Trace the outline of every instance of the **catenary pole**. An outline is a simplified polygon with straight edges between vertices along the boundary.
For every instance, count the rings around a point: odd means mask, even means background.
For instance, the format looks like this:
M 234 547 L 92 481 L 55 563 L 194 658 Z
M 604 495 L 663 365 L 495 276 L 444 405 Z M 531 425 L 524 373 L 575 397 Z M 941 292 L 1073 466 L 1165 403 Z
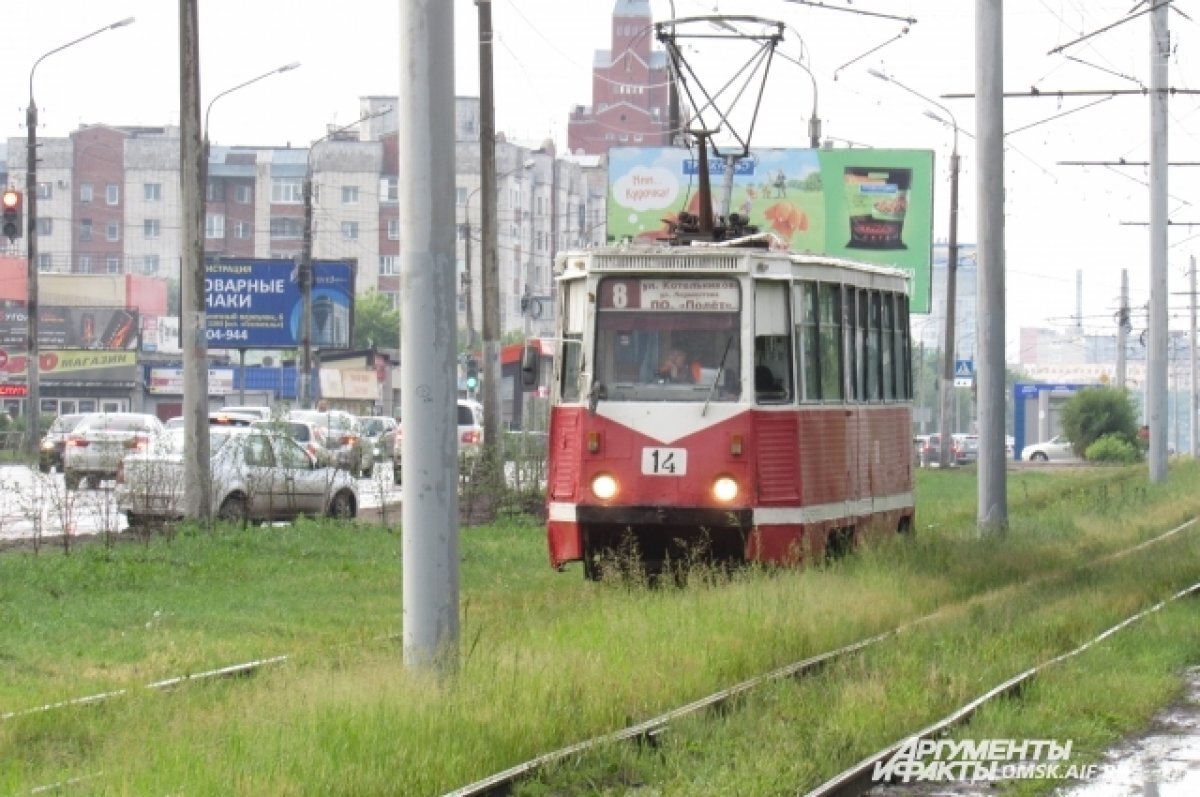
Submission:
M 185 449 L 184 461 L 185 511 L 189 518 L 206 519 L 211 513 L 210 441 L 208 419 L 208 354 L 206 332 L 205 275 L 203 251 L 204 209 L 205 192 L 202 180 L 205 170 L 200 108 L 198 0 L 180 0 L 179 11 L 180 59 L 180 110 L 182 219 L 181 315 L 183 370 Z
M 1120 304 L 1118 315 L 1116 375 L 1116 387 L 1121 390 L 1126 389 L 1127 375 L 1127 361 L 1126 357 L 1129 322 L 1129 302 L 1128 269 L 1121 269 Z
M 482 393 L 484 414 L 483 465 L 489 469 L 499 462 L 501 402 L 498 382 L 500 377 L 500 301 L 497 239 L 495 124 L 493 77 L 493 40 L 491 0 L 475 0 L 478 8 L 480 91 L 481 249 L 482 262 L 481 267 L 483 360 L 482 367 L 483 380 Z
M 1150 296 L 1146 415 L 1149 428 L 1149 479 L 1151 483 L 1160 483 L 1167 478 L 1167 362 L 1168 357 L 1167 304 L 1167 156 L 1168 152 L 1167 83 L 1169 49 L 1168 14 L 1171 3 L 1162 2 L 1154 4 L 1150 16 L 1150 175 L 1149 251 L 1150 271 Z
M 1003 0 L 976 0 L 975 36 L 976 44 L 975 82 L 978 99 L 976 106 L 977 215 L 978 269 L 976 337 L 978 342 L 977 394 L 979 435 L 977 523 L 982 534 L 1004 532 L 1008 524 L 1005 448 L 1005 311 L 1004 246 L 1003 11 Z
M 1189 347 L 1190 357 L 1189 425 L 1190 435 L 1190 451 L 1193 458 L 1200 456 L 1200 449 L 1197 425 L 1200 397 L 1197 392 L 1197 293 L 1196 259 L 1194 255 L 1189 259 L 1190 335 Z
M 453 4 L 442 0 L 402 0 L 400 7 L 400 73 L 397 118 L 411 121 L 398 127 L 400 238 L 405 242 L 400 259 L 402 393 L 405 425 L 402 446 L 403 649 L 406 667 L 446 674 L 456 669 L 459 637 L 459 605 L 456 389 L 456 306 L 454 51 Z

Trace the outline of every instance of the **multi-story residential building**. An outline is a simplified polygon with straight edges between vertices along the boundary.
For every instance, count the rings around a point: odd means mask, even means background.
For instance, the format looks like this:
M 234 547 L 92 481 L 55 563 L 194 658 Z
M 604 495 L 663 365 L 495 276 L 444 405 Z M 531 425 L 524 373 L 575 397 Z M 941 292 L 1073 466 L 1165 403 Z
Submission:
M 318 259 L 354 259 L 357 263 L 356 291 L 376 290 L 398 302 L 400 239 L 398 164 L 394 112 L 369 120 L 361 136 L 338 132 L 310 148 L 214 146 L 209 150 L 204 238 L 207 255 L 299 259 L 304 247 L 304 183 L 312 183 L 312 253 Z M 98 125 L 82 127 L 66 137 L 39 140 L 38 264 L 41 271 L 86 274 L 134 273 L 178 281 L 182 247 L 179 129 L 175 127 L 145 128 Z M 551 333 L 551 275 L 554 255 L 561 249 L 602 241 L 607 181 L 599 159 L 558 159 L 551 144 L 530 148 L 500 140 L 497 144 L 497 231 L 502 333 Z M 482 329 L 478 98 L 458 98 L 456 205 L 461 328 Z M 24 138 L 8 140 L 7 180 L 17 186 L 25 183 Z M 378 110 L 395 98 L 363 97 L 364 109 Z M 466 290 L 472 290 L 472 325 L 466 322 Z M 18 256 L 25 250 L 20 241 L 7 251 Z
M 568 151 L 575 154 L 603 155 L 612 146 L 662 146 L 670 144 L 672 139 L 669 115 L 669 77 L 666 53 L 652 46 L 655 39 L 649 0 L 616 0 L 612 16 L 611 49 L 595 51 L 593 59 L 592 76 L 592 104 L 575 106 L 570 115 L 568 125 Z

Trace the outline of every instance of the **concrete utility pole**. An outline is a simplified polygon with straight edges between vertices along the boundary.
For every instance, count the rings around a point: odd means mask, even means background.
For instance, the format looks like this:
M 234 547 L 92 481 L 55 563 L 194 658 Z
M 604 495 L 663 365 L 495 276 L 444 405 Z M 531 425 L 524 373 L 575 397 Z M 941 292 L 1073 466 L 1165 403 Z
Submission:
M 1125 390 L 1127 379 L 1127 346 L 1129 326 L 1129 311 L 1128 272 L 1126 268 L 1121 271 L 1120 306 L 1118 313 L 1118 321 L 1116 363 L 1116 388 Z
M 185 447 L 184 465 L 185 493 L 185 511 L 190 519 L 207 519 L 211 513 L 210 441 L 208 419 L 208 354 L 206 332 L 204 240 L 205 186 L 201 183 L 205 170 L 200 108 L 198 0 L 180 0 L 179 11 L 180 59 L 180 106 L 182 230 L 181 298 Z
M 1150 10 L 1150 176 L 1149 252 L 1150 270 L 1150 300 L 1147 373 L 1147 402 L 1146 413 L 1149 430 L 1148 464 L 1150 483 L 1160 483 L 1167 478 L 1167 361 L 1168 356 L 1167 303 L 1167 199 L 1168 183 L 1167 166 L 1168 148 L 1167 83 L 1170 46 L 1168 23 L 1170 3 L 1155 3 Z
M 1198 395 L 1197 354 L 1197 292 L 1196 259 L 1194 255 L 1189 259 L 1190 331 L 1190 393 L 1189 410 L 1190 450 L 1193 458 L 1200 457 L 1200 438 L 1198 438 L 1197 422 L 1200 415 L 1200 395 Z
M 397 118 L 411 121 L 398 129 L 401 258 L 400 267 L 402 390 L 404 405 L 402 527 L 404 660 L 409 669 L 431 669 L 445 675 L 457 668 L 459 636 L 458 500 L 456 379 L 455 152 L 454 53 L 453 4 L 438 0 L 407 0 L 400 5 L 401 60 Z
M 491 0 L 475 0 L 478 8 L 480 88 L 480 139 L 482 264 L 481 269 L 483 360 L 482 366 L 484 423 L 483 455 L 485 467 L 499 464 L 501 403 L 498 383 L 501 375 L 500 354 L 500 300 L 497 240 L 495 126 L 493 78 L 493 35 L 491 11 Z
M 982 533 L 1004 532 L 1008 525 L 1005 443 L 1005 326 L 1004 227 L 1003 32 L 1002 0 L 976 0 L 975 32 L 976 46 L 976 108 L 977 214 L 978 269 L 976 338 L 978 343 L 977 394 L 979 434 L 977 523 Z

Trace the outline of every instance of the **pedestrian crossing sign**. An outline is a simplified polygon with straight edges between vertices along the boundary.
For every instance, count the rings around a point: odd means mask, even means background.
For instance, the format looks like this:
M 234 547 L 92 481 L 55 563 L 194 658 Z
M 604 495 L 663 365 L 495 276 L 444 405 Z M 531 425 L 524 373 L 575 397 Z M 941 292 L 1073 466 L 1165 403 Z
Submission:
M 973 360 L 955 360 L 954 383 L 955 387 L 971 387 L 974 380 Z

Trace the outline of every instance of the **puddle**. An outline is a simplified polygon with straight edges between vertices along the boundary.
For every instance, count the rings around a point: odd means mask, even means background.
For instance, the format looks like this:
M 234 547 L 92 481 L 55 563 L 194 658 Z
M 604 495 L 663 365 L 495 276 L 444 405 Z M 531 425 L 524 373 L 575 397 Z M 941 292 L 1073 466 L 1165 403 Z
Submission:
M 1087 781 L 1064 784 L 1052 793 L 1057 797 L 1193 797 L 1200 794 L 1200 667 L 1185 672 L 1185 693 L 1178 702 L 1153 719 L 1149 728 L 1141 737 L 1128 740 L 1111 749 L 1097 762 L 1094 775 Z M 866 793 L 879 797 L 901 795 L 916 797 L 992 797 L 1004 791 L 1004 782 L 957 783 L 956 782 L 899 784 L 875 787 Z
M 1102 759 L 1099 774 L 1089 782 L 1062 789 L 1056 793 L 1065 797 L 1178 797 L 1200 795 L 1200 668 L 1193 668 L 1186 673 L 1186 692 L 1179 702 L 1154 719 L 1147 734 L 1137 739 L 1128 741 L 1109 751 Z

